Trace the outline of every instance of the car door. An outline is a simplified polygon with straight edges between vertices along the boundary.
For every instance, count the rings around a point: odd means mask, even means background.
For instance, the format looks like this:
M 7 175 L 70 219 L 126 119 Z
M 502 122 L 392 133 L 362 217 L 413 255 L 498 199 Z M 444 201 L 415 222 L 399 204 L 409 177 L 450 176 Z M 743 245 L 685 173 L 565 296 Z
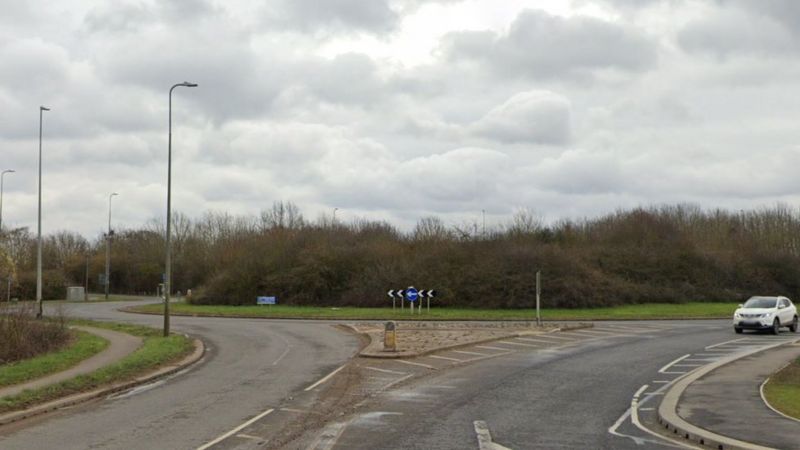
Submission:
M 778 313 L 781 324 L 788 324 L 792 322 L 793 316 L 793 310 L 789 307 L 790 305 L 789 301 L 785 299 L 779 299 L 779 304 Z

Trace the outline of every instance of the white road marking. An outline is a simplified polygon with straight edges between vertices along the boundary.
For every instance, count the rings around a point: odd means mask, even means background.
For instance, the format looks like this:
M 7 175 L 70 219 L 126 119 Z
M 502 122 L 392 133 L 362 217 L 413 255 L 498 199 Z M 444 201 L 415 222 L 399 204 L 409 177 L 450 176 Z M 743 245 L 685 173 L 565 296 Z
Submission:
M 399 359 L 395 359 L 394 362 L 396 362 L 411 365 L 423 367 L 430 369 L 437 369 L 434 366 L 417 362 L 410 361 Z
M 556 339 L 570 341 L 574 341 L 580 338 L 573 338 L 562 336 L 556 336 L 552 334 L 550 334 L 545 337 L 548 339 Z
M 690 354 L 686 354 L 672 361 L 664 366 L 660 369 L 659 368 L 658 373 L 667 373 L 667 371 L 670 367 L 686 358 L 687 358 L 692 355 Z
M 262 440 L 263 438 L 256 436 L 251 435 L 242 433 L 240 433 L 235 436 L 239 437 L 254 440 Z
M 380 372 L 385 373 L 401 375 L 405 375 L 409 373 L 406 372 L 394 371 L 395 370 L 384 369 L 368 366 L 362 366 L 363 368 Z
M 197 448 L 196 450 L 205 450 L 235 434 L 250 425 L 273 412 L 275 409 L 271 408 L 257 415 L 240 425 L 228 432 L 205 444 Z
M 524 337 L 520 337 L 516 338 L 516 339 L 527 342 L 532 342 L 544 344 L 557 344 L 561 342 L 553 341 L 549 341 L 541 339 L 537 339 Z
M 468 351 L 456 350 L 452 350 L 452 352 L 462 354 L 480 356 L 488 356 L 487 354 L 483 353 L 474 352 Z
M 529 344 L 518 342 L 504 341 L 500 341 L 499 344 L 512 345 L 528 347 L 533 348 L 540 348 L 540 346 L 539 345 Z
M 298 409 L 290 408 L 280 408 L 280 411 L 288 412 L 305 414 L 306 413 L 310 413 L 310 411 Z
M 344 422 L 342 423 L 335 423 L 327 425 L 322 431 L 316 440 L 307 448 L 318 450 L 328 450 L 334 447 L 336 443 L 350 422 Z
M 666 380 L 654 380 L 653 383 L 662 384 L 670 383 L 670 381 Z
M 478 345 L 480 346 L 475 346 L 475 348 L 487 349 L 491 350 L 502 351 L 508 351 L 508 349 L 506 348 L 497 347 L 489 346 L 484 346 Z
M 276 365 L 290 352 L 291 348 L 292 347 L 288 346 L 287 347 L 283 353 L 271 364 L 274 366 Z
M 334 376 L 337 373 L 345 367 L 346 367 L 346 364 L 344 364 L 313 384 L 303 390 L 307 392 L 324 383 Z
M 705 350 L 708 350 L 722 346 L 723 346 L 730 343 L 737 342 L 747 339 L 748 338 L 741 338 L 737 339 L 731 340 L 716 344 L 708 346 L 705 347 Z
M 464 360 L 459 359 L 455 358 L 447 357 L 436 355 L 427 355 L 427 357 L 438 359 L 446 360 L 450 361 L 463 362 Z
M 493 442 L 490 432 L 487 425 L 486 425 L 485 421 L 478 420 L 473 422 L 475 432 L 476 432 L 478 442 L 480 450 L 512 450 L 509 448 Z

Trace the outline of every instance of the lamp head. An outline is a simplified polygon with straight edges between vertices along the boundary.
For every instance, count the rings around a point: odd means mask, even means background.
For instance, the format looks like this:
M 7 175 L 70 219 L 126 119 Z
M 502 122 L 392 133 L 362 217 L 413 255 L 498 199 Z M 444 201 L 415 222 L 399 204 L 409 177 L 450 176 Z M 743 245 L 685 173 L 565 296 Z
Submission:
M 189 87 L 196 87 L 199 85 L 195 83 L 186 82 L 186 81 L 182 83 L 182 86 Z
M 48 108 L 44 106 L 40 106 L 40 110 L 43 111 L 50 111 L 50 108 Z

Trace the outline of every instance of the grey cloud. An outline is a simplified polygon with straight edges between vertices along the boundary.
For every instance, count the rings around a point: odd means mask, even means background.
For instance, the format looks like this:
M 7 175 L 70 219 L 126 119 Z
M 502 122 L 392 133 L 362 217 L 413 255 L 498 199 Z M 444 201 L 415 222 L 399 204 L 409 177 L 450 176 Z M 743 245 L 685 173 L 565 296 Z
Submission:
M 564 145 L 569 141 L 571 132 L 570 125 L 570 102 L 565 98 L 549 91 L 529 91 L 518 93 L 502 104 L 494 108 L 472 126 L 474 133 L 504 142 L 516 143 Z
M 800 48 L 797 42 L 797 38 L 790 29 L 783 26 L 773 17 L 762 14 L 754 14 L 743 9 L 728 7 L 721 7 L 712 15 L 698 19 L 686 25 L 679 33 L 677 38 L 680 46 L 684 49 L 691 52 L 705 52 L 723 57 L 740 54 L 770 55 L 797 52 Z
M 585 76 L 599 69 L 612 69 L 637 72 L 654 66 L 657 56 L 657 42 L 635 28 L 587 17 L 560 18 L 538 11 L 528 10 L 521 13 L 511 25 L 507 33 L 500 35 L 485 31 L 455 32 L 445 36 L 443 46 L 445 54 L 452 60 L 467 60 L 489 65 L 495 73 L 535 78 L 546 78 L 570 76 Z
M 280 0 L 272 4 L 265 6 L 265 14 L 267 18 L 267 25 L 302 31 L 314 31 L 318 29 L 349 30 L 358 30 L 374 32 L 383 32 L 391 30 L 396 26 L 399 16 L 390 6 L 387 0 L 327 0 L 323 1 L 311 0 Z

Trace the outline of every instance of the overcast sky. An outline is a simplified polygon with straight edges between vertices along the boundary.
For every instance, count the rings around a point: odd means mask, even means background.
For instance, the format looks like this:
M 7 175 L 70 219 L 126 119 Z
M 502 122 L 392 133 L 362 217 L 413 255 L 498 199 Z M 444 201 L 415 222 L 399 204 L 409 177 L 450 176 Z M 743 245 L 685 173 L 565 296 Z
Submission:
M 158 0 L 104 1 L 0 0 L 0 168 L 18 171 L 5 177 L 3 225 L 36 227 L 36 181 L 39 104 L 53 109 L 44 116 L 43 229 L 47 232 L 69 228 L 92 238 L 105 229 L 109 193 L 114 192 L 114 227 L 137 227 L 153 217 L 165 217 L 168 90 L 172 84 L 186 80 L 200 84 L 198 88 L 177 88 L 173 98 L 173 208 L 194 217 L 210 210 L 254 214 L 278 200 L 294 201 L 311 220 L 338 207 L 337 219 L 382 218 L 407 229 L 423 215 L 440 215 L 449 225 L 474 222 L 485 208 L 488 225 L 506 221 L 516 208 L 532 208 L 549 220 L 592 216 L 632 206 L 684 202 L 736 210 L 800 200 L 800 2 L 789 0 L 603 0 L 463 0 Z

